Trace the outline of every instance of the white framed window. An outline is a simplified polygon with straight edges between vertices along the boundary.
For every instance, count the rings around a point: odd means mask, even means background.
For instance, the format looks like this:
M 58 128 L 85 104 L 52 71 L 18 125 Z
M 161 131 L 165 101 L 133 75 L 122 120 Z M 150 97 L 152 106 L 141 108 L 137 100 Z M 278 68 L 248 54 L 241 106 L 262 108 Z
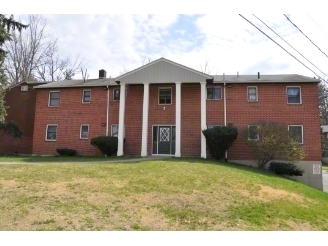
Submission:
M 207 87 L 207 99 L 212 100 L 218 100 L 222 99 L 221 87 Z
M 163 105 L 173 104 L 172 103 L 172 88 L 170 87 L 166 88 L 159 88 L 159 99 L 158 104 Z
M 288 128 L 289 136 L 293 137 L 297 139 L 298 143 L 303 144 L 303 125 L 288 125 Z
M 113 124 L 111 127 L 111 136 L 118 137 L 119 125 L 117 124 Z M 123 134 L 125 138 L 125 126 L 124 128 L 124 131 Z
M 299 86 L 288 86 L 286 87 L 287 93 L 287 104 L 300 104 L 302 103 L 301 92 L 301 87 Z
M 90 103 L 91 99 L 91 90 L 83 90 L 82 99 L 82 103 Z
M 120 88 L 116 88 L 118 89 L 113 89 L 113 100 L 115 101 L 119 101 L 120 99 Z
M 57 107 L 59 106 L 60 96 L 60 92 L 58 91 L 50 91 L 49 94 L 49 99 L 48 106 L 51 107 Z
M 220 127 L 223 125 L 207 125 L 207 129 L 211 129 L 216 127 Z
M 248 140 L 257 141 L 259 140 L 259 131 L 258 133 L 259 126 L 257 125 L 248 125 Z
M 57 139 L 57 132 L 58 126 L 55 124 L 48 124 L 46 127 L 46 136 L 45 140 L 48 141 L 56 141 Z
M 88 139 L 89 127 L 89 125 L 87 124 L 81 124 L 80 131 L 80 139 Z
M 257 86 L 248 86 L 247 89 L 247 98 L 248 102 L 257 102 L 258 100 L 258 91 Z
M 22 89 L 20 90 L 24 92 L 28 91 L 28 85 L 22 85 L 20 89 Z

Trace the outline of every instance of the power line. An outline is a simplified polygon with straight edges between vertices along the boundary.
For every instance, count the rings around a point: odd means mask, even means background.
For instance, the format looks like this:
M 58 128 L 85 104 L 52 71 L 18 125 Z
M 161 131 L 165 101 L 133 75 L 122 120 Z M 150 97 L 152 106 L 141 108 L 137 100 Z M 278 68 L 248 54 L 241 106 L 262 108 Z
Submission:
M 271 28 L 259 18 L 253 14 L 253 16 L 257 18 L 260 21 L 266 26 L 279 37 L 288 45 L 293 49 L 300 55 L 310 63 L 316 68 L 324 75 L 327 77 L 328 77 L 328 75 L 326 74 L 316 66 L 309 60 L 303 55 L 298 51 L 283 38 Z
M 328 37 L 328 36 L 324 31 L 313 19 L 310 15 L 308 15 L 310 19 L 311 17 L 311 19 L 323 33 Z
M 320 49 L 317 45 L 313 43 L 313 41 L 300 30 L 301 29 L 297 27 L 285 14 L 283 14 L 287 19 L 287 20 L 293 24 L 307 39 L 315 46 L 328 58 L 327 54 Z
M 313 70 L 308 67 L 298 59 L 289 52 L 279 44 L 270 37 L 260 29 L 247 19 L 243 16 L 240 13 L 239 15 L 252 25 L 262 33 L 266 36 L 272 41 L 275 43 L 284 50 L 295 59 L 308 69 L 323 81 L 325 81 L 327 84 L 328 82 L 315 73 Z

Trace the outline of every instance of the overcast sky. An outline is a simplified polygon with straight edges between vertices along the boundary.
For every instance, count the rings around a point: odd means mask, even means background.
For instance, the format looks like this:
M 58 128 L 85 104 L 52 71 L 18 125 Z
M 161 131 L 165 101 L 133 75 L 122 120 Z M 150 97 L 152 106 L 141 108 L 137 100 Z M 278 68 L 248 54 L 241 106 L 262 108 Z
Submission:
M 240 16 L 236 13 L 231 13 L 218 9 L 213 11 L 214 6 L 208 6 L 209 14 L 194 14 L 182 15 L 165 13 L 155 14 L 99 14 L 71 14 L 42 14 L 47 19 L 53 36 L 59 38 L 58 44 L 62 55 L 81 56 L 86 59 L 89 78 L 97 78 L 99 69 L 106 69 L 108 77 L 115 77 L 125 72 L 141 66 L 143 60 L 154 60 L 163 57 L 198 70 L 208 61 L 208 70 L 210 74 L 241 74 L 292 74 L 299 74 L 314 77 L 314 74 Z M 260 12 L 256 15 L 322 71 L 328 75 L 328 57 L 321 52 L 296 28 L 284 17 L 282 13 L 269 14 Z M 328 54 L 328 16 L 323 13 L 303 14 L 286 14 L 324 53 Z M 324 76 L 321 72 L 298 54 L 275 34 L 251 14 L 241 14 L 262 30 L 320 76 Z M 112 4 L 103 5 L 97 2 L 96 9 L 107 8 L 115 9 Z M 41 9 L 37 12 L 42 13 L 50 12 L 48 8 Z M 128 11 L 138 13 L 133 8 Z M 117 9 L 121 12 L 123 5 Z M 74 77 L 79 78 L 80 74 Z M 23 12 L 27 14 L 32 12 Z

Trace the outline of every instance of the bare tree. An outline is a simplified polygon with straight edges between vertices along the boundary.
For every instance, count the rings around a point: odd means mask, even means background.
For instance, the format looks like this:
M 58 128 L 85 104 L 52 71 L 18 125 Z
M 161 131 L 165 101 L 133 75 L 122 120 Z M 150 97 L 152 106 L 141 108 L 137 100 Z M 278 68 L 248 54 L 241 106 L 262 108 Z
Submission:
M 201 64 L 200 67 L 200 71 L 207 74 L 213 73 L 212 72 L 214 68 L 215 67 L 210 68 L 208 59 L 207 58 L 204 62 L 204 64 Z M 216 74 L 218 74 L 218 70 L 217 68 Z
M 151 59 L 149 57 L 143 56 L 141 59 L 141 64 L 143 65 L 147 64 L 151 62 Z
M 36 68 L 36 76 L 38 80 L 43 81 L 54 81 L 66 79 L 69 80 L 75 75 L 77 71 L 85 65 L 84 59 L 76 57 L 73 61 L 71 57 L 62 57 L 59 55 L 57 43 L 58 39 L 54 39 L 56 40 L 50 42 L 49 48 L 46 54 L 41 60 L 40 64 Z
M 4 66 L 10 82 L 11 84 L 15 84 L 23 81 L 27 81 L 33 79 L 33 72 L 40 63 L 43 58 L 47 53 L 50 45 L 47 41 L 48 32 L 47 31 L 47 24 L 46 20 L 39 15 L 30 15 L 28 20 L 29 26 L 25 32 L 12 31 L 11 36 L 11 41 L 5 43 L 4 47 L 7 54 Z
M 84 72 L 82 66 L 81 68 L 82 77 L 85 83 L 85 80 L 89 78 L 89 74 L 87 74 L 87 70 L 86 68 Z
M 63 57 L 59 55 L 58 39 L 53 38 L 49 33 L 47 22 L 41 15 L 29 15 L 29 26 L 26 32 L 21 33 L 16 31 L 12 31 L 12 40 L 5 44 L 5 48 L 7 55 L 5 62 L 5 70 L 11 84 L 15 84 L 24 81 L 55 81 L 65 79 L 71 79 L 85 63 L 84 59 L 79 58 Z

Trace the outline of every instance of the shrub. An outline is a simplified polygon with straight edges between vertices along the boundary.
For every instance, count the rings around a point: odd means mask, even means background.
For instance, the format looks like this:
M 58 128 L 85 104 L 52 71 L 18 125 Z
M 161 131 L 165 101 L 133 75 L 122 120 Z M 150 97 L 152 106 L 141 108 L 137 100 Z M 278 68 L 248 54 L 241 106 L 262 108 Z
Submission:
M 211 157 L 218 160 L 224 157 L 225 151 L 227 151 L 233 143 L 237 137 L 238 135 L 238 130 L 236 127 L 230 126 L 223 126 L 221 127 L 215 127 L 208 129 L 202 131 L 206 139 L 207 148 L 209 151 L 211 155 Z
M 258 127 L 252 130 L 247 127 L 243 130 L 243 137 L 249 149 L 257 163 L 258 168 L 263 169 L 268 162 L 275 159 L 281 160 L 285 160 L 289 162 L 294 162 L 302 160 L 304 156 L 304 152 L 297 136 L 288 131 L 288 125 L 272 122 L 259 121 L 252 124 Z M 251 136 L 256 136 L 257 134 L 257 139 L 250 140 Z
M 279 175 L 298 176 L 302 176 L 304 172 L 305 171 L 299 168 L 295 165 L 290 163 L 278 162 L 271 162 L 269 168 L 270 171 L 274 173 Z
M 57 151 L 57 153 L 62 156 L 75 156 L 77 152 L 75 151 L 77 150 L 66 148 L 59 148 L 55 150 Z
M 117 151 L 118 143 L 118 139 L 117 137 L 107 136 L 100 136 L 91 139 L 91 145 L 92 145 L 100 150 L 103 154 L 107 156 L 116 155 Z

